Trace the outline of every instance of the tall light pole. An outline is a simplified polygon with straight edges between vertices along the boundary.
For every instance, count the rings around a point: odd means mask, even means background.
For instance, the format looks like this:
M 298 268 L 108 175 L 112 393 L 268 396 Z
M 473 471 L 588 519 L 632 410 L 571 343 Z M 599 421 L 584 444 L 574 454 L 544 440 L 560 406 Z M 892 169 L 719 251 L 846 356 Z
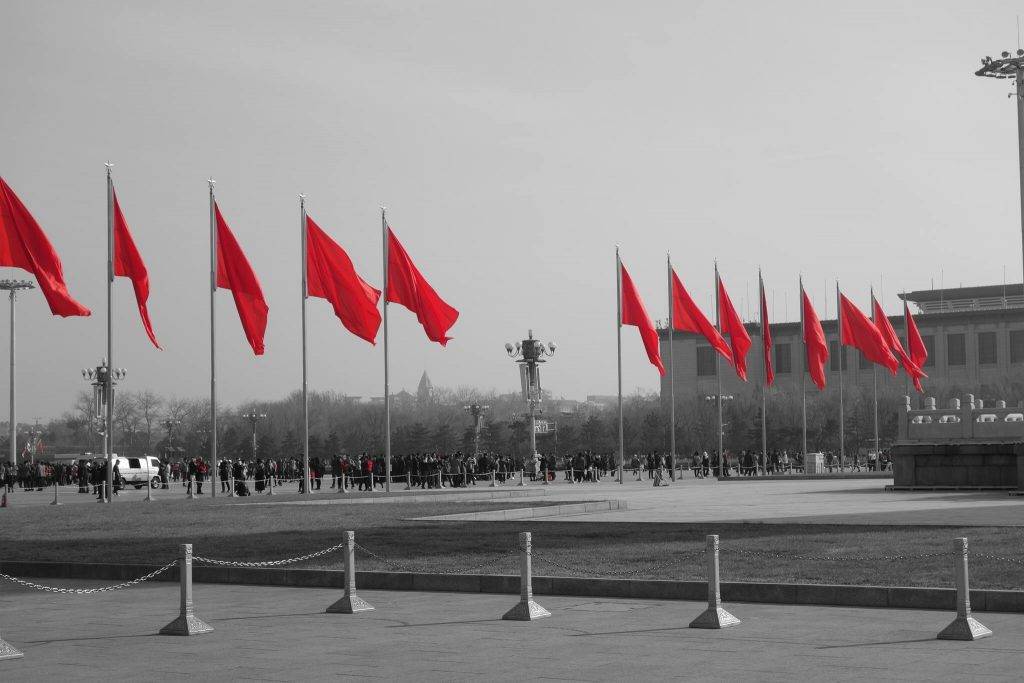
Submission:
M 527 404 L 530 418 L 530 456 L 531 460 L 537 455 L 536 446 L 536 418 L 537 408 L 541 401 L 541 388 L 539 368 L 539 364 L 546 362 L 543 356 L 554 356 L 557 347 L 555 343 L 550 342 L 545 346 L 542 341 L 534 339 L 531 328 L 528 332 L 528 338 L 519 342 L 505 344 L 506 353 L 519 364 L 523 397 Z
M 1000 59 L 993 59 L 988 56 L 981 59 L 982 68 L 975 72 L 975 76 L 1001 79 L 1015 79 L 1015 93 L 1009 93 L 1010 97 L 1016 96 L 1018 142 L 1019 183 L 1021 206 L 1022 256 L 1024 259 L 1024 49 L 1017 49 L 1015 57 L 1008 52 L 1003 50 Z
M 718 416 L 719 432 L 717 436 L 720 445 L 718 453 L 718 461 L 719 477 L 723 477 L 725 456 L 724 453 L 724 436 L 725 428 L 728 424 L 721 421 L 721 407 L 724 401 L 730 401 L 735 398 L 731 395 L 727 395 L 718 394 L 714 395 L 708 395 L 704 397 L 706 401 L 715 403 L 718 409 Z
M 479 455 L 480 451 L 480 438 L 484 414 L 491 409 L 489 405 L 474 404 L 462 406 L 474 419 L 474 455 Z
M 17 466 L 16 433 L 16 381 L 15 368 L 16 326 L 15 304 L 17 291 L 31 289 L 35 286 L 33 282 L 25 280 L 2 279 L 0 283 L 0 290 L 9 290 L 10 308 L 10 371 L 9 394 L 9 461 L 11 465 Z
M 259 420 L 266 418 L 266 414 L 253 410 L 248 412 L 243 414 L 242 417 L 250 422 L 251 427 L 252 449 L 252 458 L 255 462 L 257 451 L 257 424 Z
M 108 407 L 112 405 L 114 389 L 118 381 L 123 380 L 126 376 L 127 370 L 123 368 L 112 369 L 108 367 L 107 360 L 103 359 L 97 367 L 82 369 L 82 375 L 85 380 L 90 382 L 94 389 L 93 416 L 94 426 L 97 432 L 103 436 L 103 444 L 107 465 L 107 491 L 106 502 L 111 504 L 113 491 L 112 426 L 108 418 L 109 414 Z

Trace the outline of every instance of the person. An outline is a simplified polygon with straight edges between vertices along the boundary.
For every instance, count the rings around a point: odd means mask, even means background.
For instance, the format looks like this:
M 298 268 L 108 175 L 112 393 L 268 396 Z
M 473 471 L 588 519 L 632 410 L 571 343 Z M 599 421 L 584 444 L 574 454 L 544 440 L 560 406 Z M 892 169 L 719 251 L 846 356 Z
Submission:
M 229 472 L 229 467 L 231 466 L 231 462 L 226 459 L 222 459 L 219 463 L 218 472 L 220 480 L 220 493 L 226 493 L 230 491 Z
M 196 458 L 197 462 L 196 469 L 196 495 L 203 495 L 202 486 L 204 481 L 209 471 L 209 467 L 205 461 L 199 458 Z

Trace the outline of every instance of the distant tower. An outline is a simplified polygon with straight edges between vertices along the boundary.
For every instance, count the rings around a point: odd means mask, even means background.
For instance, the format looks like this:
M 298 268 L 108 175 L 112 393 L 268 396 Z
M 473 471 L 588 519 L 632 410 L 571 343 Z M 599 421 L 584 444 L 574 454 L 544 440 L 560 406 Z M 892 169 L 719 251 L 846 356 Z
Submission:
M 417 402 L 422 405 L 429 403 L 433 400 L 433 386 L 426 372 L 424 371 L 419 382 L 417 393 Z

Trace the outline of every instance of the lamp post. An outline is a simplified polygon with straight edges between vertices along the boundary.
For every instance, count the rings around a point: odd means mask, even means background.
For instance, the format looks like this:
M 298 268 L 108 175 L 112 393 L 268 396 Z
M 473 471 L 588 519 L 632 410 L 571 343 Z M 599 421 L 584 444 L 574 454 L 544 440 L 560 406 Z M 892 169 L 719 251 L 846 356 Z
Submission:
M 126 376 L 127 370 L 123 368 L 112 369 L 108 367 L 106 359 L 102 359 L 99 365 L 94 368 L 86 368 L 81 371 L 84 379 L 90 382 L 93 387 L 93 419 L 95 431 L 103 436 L 104 453 L 107 463 L 107 491 L 106 502 L 111 504 L 113 490 L 112 427 L 108 420 L 108 406 L 112 405 L 114 389 L 118 381 L 123 380 Z
M 735 399 L 732 395 L 722 395 L 716 394 L 714 395 L 707 395 L 704 397 L 707 402 L 713 402 L 717 404 L 720 398 L 722 403 Z M 723 476 L 725 458 L 724 453 L 724 446 L 719 450 L 718 457 L 719 461 L 718 465 L 719 473 L 719 477 Z M 718 436 L 720 443 L 724 441 L 725 426 L 729 423 L 721 422 L 719 426 L 719 432 Z
M 541 401 L 540 364 L 546 362 L 543 356 L 554 356 L 557 347 L 555 343 L 549 342 L 546 346 L 542 341 L 534 339 L 531 328 L 528 332 L 528 338 L 519 342 L 505 344 L 505 349 L 509 357 L 519 364 L 523 398 L 527 404 L 530 420 L 530 456 L 531 460 L 537 455 L 536 446 L 536 418 L 537 408 Z
M 10 359 L 9 406 L 9 463 L 17 467 L 16 434 L 16 378 L 15 374 L 16 320 L 15 311 L 16 295 L 18 290 L 27 290 L 35 287 L 33 282 L 25 280 L 2 279 L 0 283 L 0 290 L 9 291 L 10 307 Z
M 473 403 L 462 407 L 474 418 L 474 455 L 479 455 L 480 451 L 480 438 L 484 414 L 490 410 L 490 406 Z
M 257 425 L 258 421 L 267 417 L 266 414 L 253 410 L 248 412 L 243 414 L 242 417 L 250 422 L 251 427 L 252 449 L 252 458 L 255 462 L 257 451 Z
M 1022 254 L 1024 252 L 1024 49 L 1017 49 L 1014 57 L 1007 51 L 1002 51 L 1000 59 L 993 59 L 988 56 L 981 59 L 982 68 L 975 72 L 975 76 L 1001 79 L 1015 79 L 1015 92 L 1009 94 L 1010 97 L 1016 96 L 1018 141 L 1019 179 L 1021 207 Z

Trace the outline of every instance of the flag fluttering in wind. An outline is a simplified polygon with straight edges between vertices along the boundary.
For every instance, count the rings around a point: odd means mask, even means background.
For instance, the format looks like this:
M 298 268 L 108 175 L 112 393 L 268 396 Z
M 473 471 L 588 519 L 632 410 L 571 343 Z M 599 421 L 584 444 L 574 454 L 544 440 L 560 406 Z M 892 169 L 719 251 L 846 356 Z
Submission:
M 860 350 L 869 361 L 888 368 L 893 375 L 897 374 L 899 365 L 878 327 L 846 297 L 840 293 L 839 298 L 839 322 L 841 329 L 841 343 L 846 346 L 852 346 Z
M 729 337 L 734 367 L 739 378 L 747 381 L 746 356 L 752 343 L 750 338 L 737 311 L 733 305 L 720 276 L 717 283 L 718 294 L 719 326 L 721 335 Z
M 388 225 L 387 232 L 388 241 L 387 254 L 388 265 L 386 301 L 400 304 L 415 314 L 429 339 L 445 347 L 450 338 L 446 334 L 459 317 L 459 312 L 441 298 L 419 271 Z
M 219 210 L 219 206 L 215 206 L 217 233 L 217 252 L 216 256 L 217 270 L 216 283 L 217 287 L 231 290 L 245 335 L 255 354 L 261 356 L 264 352 L 264 337 L 269 309 L 264 298 L 260 284 L 249 262 Z
M 908 355 L 912 363 L 918 368 L 923 368 L 928 358 L 928 351 L 920 334 L 915 321 L 909 310 L 909 303 L 904 299 L 904 315 L 907 334 Z M 922 385 L 919 378 L 915 376 L 914 381 L 915 388 L 920 394 L 924 392 Z
M 927 376 L 911 359 L 904 348 L 890 321 L 882 309 L 880 304 L 872 294 L 873 322 L 879 330 L 889 349 L 897 358 L 908 376 L 912 378 L 917 386 L 921 378 Z
M 149 339 L 156 348 L 161 349 L 154 333 L 148 311 L 149 285 L 148 272 L 136 246 L 128 227 L 115 193 L 113 193 L 114 209 L 114 276 L 128 277 L 132 282 L 136 300 L 143 326 Z
M 0 177 L 0 265 L 21 268 L 34 274 L 53 315 L 66 317 L 91 315 L 90 310 L 75 300 L 68 291 L 64 278 L 60 259 L 40 226 L 6 182 Z
M 672 275 L 672 323 L 675 330 L 694 333 L 702 335 L 715 350 L 731 364 L 733 362 L 731 349 L 721 334 L 698 307 L 673 270 Z
M 664 375 L 665 369 L 661 359 L 658 336 L 656 329 L 639 295 L 633 282 L 626 269 L 620 262 L 619 269 L 621 284 L 621 303 L 620 320 L 622 325 L 628 325 L 637 326 L 650 362 Z
M 331 239 L 308 215 L 306 219 L 307 241 L 307 292 L 309 296 L 326 299 L 330 302 L 337 317 L 351 333 L 374 345 L 381 322 L 381 315 L 377 305 L 382 292 L 371 286 L 358 275 L 351 260 L 343 248 Z
M 760 309 L 760 321 L 762 345 L 763 360 L 765 372 L 764 380 L 767 387 L 772 387 L 775 377 L 771 358 L 772 342 L 768 310 L 763 280 L 759 271 Z
M 824 390 L 826 386 L 825 364 L 829 357 L 829 353 L 825 335 L 820 321 L 806 292 L 801 285 L 803 338 L 806 352 L 807 367 L 812 380 L 820 390 Z

